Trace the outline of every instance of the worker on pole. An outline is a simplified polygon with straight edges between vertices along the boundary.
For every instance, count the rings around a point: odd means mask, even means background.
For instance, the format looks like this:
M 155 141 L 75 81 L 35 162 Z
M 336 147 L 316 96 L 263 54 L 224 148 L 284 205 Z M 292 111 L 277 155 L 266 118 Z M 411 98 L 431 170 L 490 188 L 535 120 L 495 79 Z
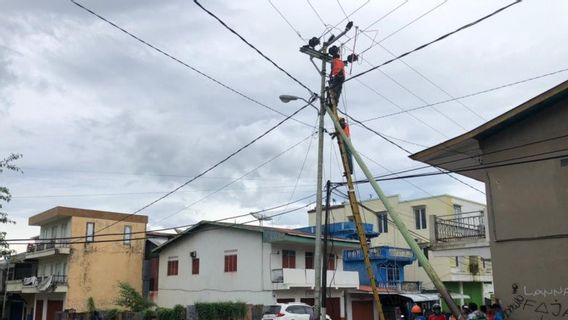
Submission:
M 351 63 L 358 60 L 358 56 L 355 54 L 350 54 L 346 60 L 341 60 L 340 50 L 337 46 L 333 46 L 329 48 L 329 52 L 332 57 L 330 78 L 329 82 L 329 86 L 332 102 L 334 106 L 337 106 L 342 89 L 343 83 L 345 80 L 345 68 L 346 64 Z
M 350 138 L 350 129 L 344 117 L 340 117 L 339 120 L 340 125 L 343 131 L 347 138 Z M 348 174 L 352 174 L 353 172 L 353 157 L 351 151 L 347 148 L 346 147 L 346 152 L 348 160 L 349 173 L 345 173 L 345 177 Z M 332 140 L 340 134 L 336 132 L 332 132 L 331 134 Z M 340 139 L 338 139 L 338 143 L 342 143 Z

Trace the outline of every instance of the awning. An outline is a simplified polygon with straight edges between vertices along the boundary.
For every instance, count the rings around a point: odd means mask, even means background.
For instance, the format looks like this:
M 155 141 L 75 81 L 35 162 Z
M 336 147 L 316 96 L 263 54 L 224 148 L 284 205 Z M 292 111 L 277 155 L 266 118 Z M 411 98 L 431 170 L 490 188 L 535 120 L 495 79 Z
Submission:
M 415 302 L 433 301 L 437 301 L 440 299 L 438 294 L 434 293 L 412 294 L 402 294 L 401 292 L 400 296 L 403 296 L 408 298 Z
M 401 292 L 400 296 L 403 296 L 410 299 L 415 302 L 436 301 L 440 300 L 440 298 L 439 294 L 435 293 L 430 293 L 402 294 Z M 454 299 L 468 299 L 471 297 L 469 296 L 464 294 L 456 293 L 451 293 L 451 297 Z

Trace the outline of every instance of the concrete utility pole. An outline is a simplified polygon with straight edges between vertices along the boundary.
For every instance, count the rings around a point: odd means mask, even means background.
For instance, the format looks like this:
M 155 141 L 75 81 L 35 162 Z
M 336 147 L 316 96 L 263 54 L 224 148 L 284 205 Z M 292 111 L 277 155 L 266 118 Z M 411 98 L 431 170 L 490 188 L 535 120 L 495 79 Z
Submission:
M 337 132 L 346 146 L 351 152 L 357 163 L 363 172 L 385 207 L 389 215 L 413 252 L 438 291 L 451 310 L 454 315 L 457 319 L 464 320 L 459 308 L 450 296 L 449 292 L 431 265 L 421 249 L 396 211 L 392 208 L 385 195 L 368 168 L 343 131 L 338 120 L 331 109 L 328 108 L 328 112 L 333 122 Z
M 337 36 L 332 35 L 327 41 L 323 43 L 320 50 L 313 49 L 320 43 L 320 39 L 315 37 L 310 40 L 308 45 L 301 47 L 300 51 L 309 55 L 312 62 L 320 74 L 321 78 L 319 120 L 318 143 L 317 185 L 316 202 L 315 215 L 316 213 L 315 230 L 314 271 L 315 275 L 314 286 L 314 313 L 316 319 L 325 320 L 326 311 L 325 306 L 321 304 L 321 291 L 322 261 L 321 242 L 322 208 L 323 169 L 323 146 L 324 118 L 326 111 L 326 93 L 327 63 L 331 61 L 327 53 L 328 47 L 351 29 L 353 23 L 349 22 L 344 31 Z M 313 57 L 322 60 L 321 69 L 318 69 L 316 65 L 313 61 Z M 327 262 L 327 257 L 323 257 L 324 261 Z

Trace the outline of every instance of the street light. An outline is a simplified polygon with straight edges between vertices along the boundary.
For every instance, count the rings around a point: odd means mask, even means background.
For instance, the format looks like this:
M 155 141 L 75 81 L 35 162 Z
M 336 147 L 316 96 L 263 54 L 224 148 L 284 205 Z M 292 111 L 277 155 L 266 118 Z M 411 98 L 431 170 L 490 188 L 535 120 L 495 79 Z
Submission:
M 315 286 L 314 295 L 315 305 L 314 303 L 315 312 L 318 317 L 321 314 L 325 317 L 325 309 L 323 309 L 324 313 L 320 313 L 321 301 L 321 279 L 322 273 L 321 242 L 322 207 L 323 170 L 323 141 L 325 107 L 323 99 L 320 98 L 321 109 L 319 109 L 312 104 L 312 102 L 319 97 L 315 94 L 310 97 L 310 101 L 300 97 L 289 95 L 280 95 L 279 97 L 282 102 L 287 103 L 296 100 L 302 100 L 309 104 L 317 110 L 319 119 L 318 138 L 318 152 L 317 175 L 316 206 L 315 210 L 316 214 L 315 237 L 315 248 L 314 252 L 315 258 L 314 269 L 315 277 L 314 282 Z M 327 263 L 327 258 L 325 260 Z

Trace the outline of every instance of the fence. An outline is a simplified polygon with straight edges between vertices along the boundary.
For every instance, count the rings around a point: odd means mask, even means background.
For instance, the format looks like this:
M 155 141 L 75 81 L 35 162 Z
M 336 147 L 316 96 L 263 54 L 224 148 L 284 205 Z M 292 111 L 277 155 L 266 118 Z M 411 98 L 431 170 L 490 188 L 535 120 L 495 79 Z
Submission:
M 479 213 L 481 214 L 462 216 L 457 215 L 437 216 L 435 225 L 436 239 L 438 241 L 444 242 L 449 241 L 457 241 L 465 239 L 485 238 L 486 234 L 484 219 L 484 213 Z

